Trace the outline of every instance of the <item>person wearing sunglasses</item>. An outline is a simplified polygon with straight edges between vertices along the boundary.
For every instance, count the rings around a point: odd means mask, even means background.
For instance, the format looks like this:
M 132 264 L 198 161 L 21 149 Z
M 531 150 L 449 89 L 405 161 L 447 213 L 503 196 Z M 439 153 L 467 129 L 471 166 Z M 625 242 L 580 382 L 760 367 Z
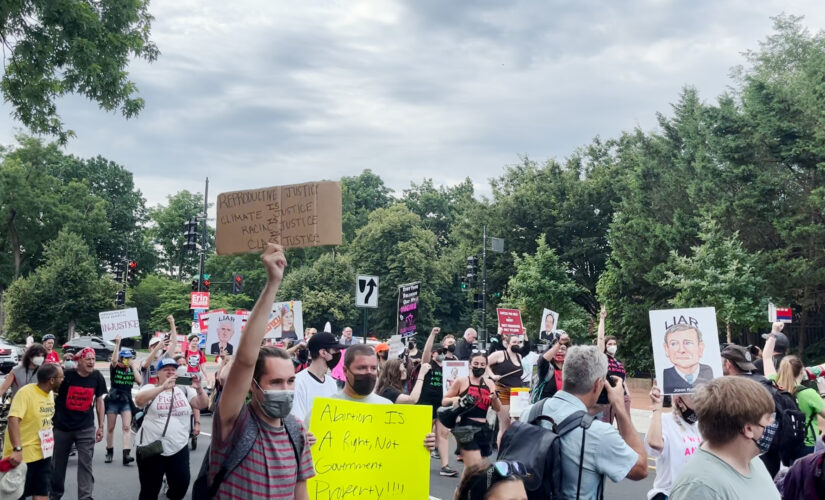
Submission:
M 487 360 L 486 351 L 472 350 L 470 361 L 470 375 L 456 380 L 442 399 L 442 406 L 461 406 L 465 408 L 458 418 L 458 424 L 451 430 L 458 444 L 459 449 L 465 468 L 480 463 L 482 459 L 492 454 L 492 444 L 493 432 L 487 423 L 486 418 L 488 410 L 491 406 L 496 411 L 501 411 L 501 404 L 496 393 L 496 387 L 493 381 L 484 377 L 487 366 Z M 468 395 L 473 399 L 470 404 Z
M 462 479 L 455 493 L 454 500 L 527 500 L 527 495 L 523 480 L 527 475 L 524 465 L 518 462 L 499 461 L 492 464 L 480 463 L 466 468 Z
M 701 385 L 693 395 L 699 430 L 703 438 L 703 443 L 677 476 L 670 493 L 669 500 L 703 499 L 712 500 L 742 499 L 779 500 L 780 495 L 765 464 L 758 458 L 765 450 L 764 434 L 775 418 L 775 405 L 770 393 L 758 382 L 747 378 L 725 376 Z

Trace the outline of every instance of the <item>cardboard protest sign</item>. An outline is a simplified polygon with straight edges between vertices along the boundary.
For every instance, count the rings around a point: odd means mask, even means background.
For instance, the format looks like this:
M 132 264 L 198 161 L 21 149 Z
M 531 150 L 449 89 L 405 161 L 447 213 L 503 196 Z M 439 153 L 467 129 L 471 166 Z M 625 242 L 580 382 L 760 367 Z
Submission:
M 520 310 L 516 309 L 503 309 L 497 308 L 498 322 L 502 335 L 522 335 L 524 331 L 521 317 Z
M 386 358 L 390 360 L 397 359 L 404 353 L 405 349 L 404 343 L 400 335 L 394 335 L 390 337 L 387 343 L 389 347 L 388 358 Z
M 101 330 L 104 340 L 114 340 L 118 334 L 121 338 L 138 337 L 141 335 L 139 325 L 137 310 L 136 308 L 130 308 L 111 311 L 100 312 L 99 317 L 101 326 Z
M 206 342 L 207 353 L 214 355 L 220 354 L 221 350 L 225 350 L 228 354 L 233 355 L 241 336 L 241 319 L 238 315 L 221 313 L 212 313 L 209 318 Z
M 545 308 L 542 315 L 541 324 L 539 335 L 539 342 L 548 342 L 552 344 L 556 342 L 560 335 L 556 331 L 558 328 L 558 320 L 559 314 L 549 309 Z
M 218 255 L 258 252 L 262 251 L 268 242 L 278 243 L 285 248 L 294 248 L 327 245 L 340 245 L 342 241 L 342 199 L 340 183 L 325 181 L 223 193 L 218 195 L 217 202 L 216 244 Z
M 669 395 L 692 394 L 697 386 L 714 378 L 722 376 L 722 368 L 715 309 L 711 307 L 703 308 L 660 310 L 649 311 L 654 359 L 657 380 L 663 394 Z
M 201 331 L 204 332 L 208 331 L 208 323 L 209 315 L 213 313 L 226 313 L 225 309 L 217 309 L 213 310 L 208 310 L 197 315 L 197 318 Z
M 414 283 L 406 284 L 399 287 L 397 315 L 397 332 L 404 338 L 415 335 L 416 333 L 416 326 L 418 315 L 418 305 L 419 301 L 420 281 Z
M 420 405 L 378 405 L 316 397 L 313 402 L 309 428 L 316 437 L 316 443 L 311 449 L 316 475 L 306 482 L 310 498 L 319 500 L 346 499 L 350 500 L 401 499 L 427 499 L 429 494 L 430 462 L 429 454 L 423 444 L 424 437 L 430 432 L 432 424 L 431 408 Z
M 265 338 L 279 341 L 285 339 L 299 341 L 303 339 L 304 333 L 302 313 L 302 301 L 290 301 L 288 302 L 277 302 L 273 304 L 266 330 Z
M 442 385 L 443 395 L 446 395 L 451 385 L 459 378 L 469 376 L 469 361 L 464 361 L 446 360 L 442 363 L 443 365 L 442 372 L 444 381 Z

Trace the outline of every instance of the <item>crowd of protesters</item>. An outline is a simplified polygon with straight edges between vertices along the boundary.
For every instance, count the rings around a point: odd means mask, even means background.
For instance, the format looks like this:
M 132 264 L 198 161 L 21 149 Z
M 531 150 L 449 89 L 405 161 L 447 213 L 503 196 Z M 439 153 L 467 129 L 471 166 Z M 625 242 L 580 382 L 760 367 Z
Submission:
M 456 477 L 455 499 L 522 499 L 535 494 L 533 472 L 526 463 L 500 456 L 525 423 L 559 433 L 559 490 L 563 499 L 604 497 L 605 481 L 641 480 L 649 476 L 648 457 L 656 460 L 655 476 L 648 500 L 824 498 L 823 461 L 825 453 L 817 418 L 825 415 L 825 403 L 812 382 L 825 375 L 825 365 L 805 366 L 798 356 L 788 355 L 789 343 L 780 324 L 774 324 L 762 349 L 728 344 L 721 349 L 723 376 L 697 385 L 694 393 L 665 397 L 655 379 L 649 394 L 650 423 L 642 438 L 633 424 L 627 371 L 621 360 L 619 337 L 606 332 L 607 310 L 600 311 L 596 339 L 577 346 L 563 330 L 544 331 L 538 345 L 530 345 L 526 335 L 500 335 L 488 347 L 479 343 L 477 330 L 467 328 L 459 339 L 434 327 L 421 347 L 411 340 L 403 348 L 356 338 L 348 326 L 338 337 L 330 331 L 305 330 L 303 339 L 272 346 L 265 340 L 267 322 L 287 264 L 282 248 L 271 243 L 261 255 L 268 281 L 249 316 L 238 345 L 216 354 L 217 370 L 210 376 L 205 369 L 207 359 L 194 334 L 181 349 L 177 345 L 174 319 L 169 316 L 170 336 L 151 339 L 149 355 L 138 363 L 131 349 L 121 349 L 119 337 L 109 365 L 110 387 L 95 366 L 95 350 L 87 348 L 61 360 L 53 348 L 54 337 L 30 342 L 21 360 L 0 387 L 12 400 L 0 467 L 20 468 L 19 498 L 58 499 L 64 494 L 68 456 L 77 455 L 77 498 L 92 499 L 94 488 L 93 456 L 96 443 L 106 439 L 106 463 L 114 462 L 114 432 L 120 417 L 122 462 L 127 467 L 136 460 L 140 500 L 158 498 L 165 482 L 165 497 L 180 500 L 191 490 L 193 498 L 309 498 L 307 482 L 315 473 L 310 449 L 315 440 L 310 428 L 313 400 L 324 397 L 377 405 L 405 404 L 429 406 L 433 425 L 422 444 L 439 463 L 441 476 Z M 200 410 L 213 409 L 211 443 L 196 481 L 190 476 L 189 439 L 200 431 Z M 466 361 L 469 374 L 453 380 L 445 392 L 445 361 Z M 800 415 L 804 437 L 788 445 L 786 414 Z M 510 396 L 528 389 L 530 406 L 518 412 Z M 451 452 L 458 454 L 459 470 L 450 465 Z M 188 385 L 178 385 L 178 377 L 192 378 Z

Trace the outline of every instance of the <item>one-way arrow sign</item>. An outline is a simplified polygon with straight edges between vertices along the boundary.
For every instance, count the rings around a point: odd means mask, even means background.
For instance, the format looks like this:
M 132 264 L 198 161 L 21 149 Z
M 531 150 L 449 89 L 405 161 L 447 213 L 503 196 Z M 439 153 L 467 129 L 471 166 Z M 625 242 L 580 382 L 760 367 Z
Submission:
M 356 307 L 373 308 L 378 308 L 378 288 L 379 278 L 376 276 L 358 275 L 356 283 Z

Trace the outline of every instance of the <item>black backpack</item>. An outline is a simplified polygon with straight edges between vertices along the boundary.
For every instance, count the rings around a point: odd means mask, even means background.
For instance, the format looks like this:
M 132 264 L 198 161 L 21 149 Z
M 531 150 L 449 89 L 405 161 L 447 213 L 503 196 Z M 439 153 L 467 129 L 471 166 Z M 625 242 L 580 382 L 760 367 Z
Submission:
M 529 476 L 523 480 L 529 500 L 562 500 L 562 472 L 561 437 L 580 426 L 583 430 L 578 469 L 577 498 L 580 492 L 582 478 L 586 431 L 591 425 L 595 417 L 584 411 L 575 412 L 558 424 L 551 418 L 543 414 L 544 405 L 550 398 L 545 398 L 532 406 L 526 421 L 514 422 L 502 436 L 497 460 L 516 461 L 525 465 Z M 539 425 L 544 420 L 552 426 L 552 430 Z M 600 496 L 603 492 L 601 482 L 599 486 Z
M 781 389 L 773 382 L 767 379 L 763 382 L 774 400 L 777 426 L 776 431 L 770 446 L 770 451 L 777 451 L 781 457 L 794 456 L 804 444 L 806 433 L 806 417 L 800 410 L 794 395 Z
M 233 446 L 226 455 L 216 476 L 209 481 L 208 473 L 211 449 L 211 444 L 207 449 L 198 475 L 192 486 L 192 500 L 210 500 L 215 497 L 222 482 L 249 454 L 258 438 L 258 426 L 257 419 L 252 410 L 248 409 L 249 414 L 247 417 L 250 424 L 243 428 L 234 441 Z M 296 463 L 296 471 L 300 471 L 301 458 L 305 444 L 303 435 L 300 430 L 300 423 L 293 415 L 289 414 L 283 420 L 287 435 L 295 455 Z M 216 412 L 212 418 L 220 418 Z

